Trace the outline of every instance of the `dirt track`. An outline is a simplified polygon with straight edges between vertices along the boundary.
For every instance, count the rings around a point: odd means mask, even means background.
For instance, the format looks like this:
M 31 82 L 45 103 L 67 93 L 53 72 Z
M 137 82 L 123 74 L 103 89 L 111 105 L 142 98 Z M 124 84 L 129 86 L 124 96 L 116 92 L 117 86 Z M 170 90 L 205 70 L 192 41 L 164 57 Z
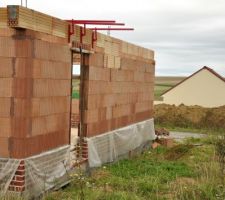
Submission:
M 196 133 L 184 132 L 180 132 L 170 131 L 170 137 L 174 138 L 176 141 L 182 141 L 187 138 L 201 138 L 206 136 L 206 134 Z

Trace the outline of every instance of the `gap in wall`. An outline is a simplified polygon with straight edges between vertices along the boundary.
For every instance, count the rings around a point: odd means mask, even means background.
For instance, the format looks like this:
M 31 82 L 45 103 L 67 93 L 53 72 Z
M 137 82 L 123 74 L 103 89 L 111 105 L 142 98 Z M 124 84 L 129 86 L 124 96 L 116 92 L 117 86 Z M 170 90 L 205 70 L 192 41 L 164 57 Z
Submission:
M 72 58 L 73 63 L 72 70 L 72 99 L 71 118 L 71 139 L 70 141 L 71 145 L 76 145 L 78 137 L 78 131 L 80 120 L 80 111 L 79 107 L 80 93 L 80 80 L 81 62 L 81 56 L 79 53 L 73 52 L 72 51 L 73 60 Z

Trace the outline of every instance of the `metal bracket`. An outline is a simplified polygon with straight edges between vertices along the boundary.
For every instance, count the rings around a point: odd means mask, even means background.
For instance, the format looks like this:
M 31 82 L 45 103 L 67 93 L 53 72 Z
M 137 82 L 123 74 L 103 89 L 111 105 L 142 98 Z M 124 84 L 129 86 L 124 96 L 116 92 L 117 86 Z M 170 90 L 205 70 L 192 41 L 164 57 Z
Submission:
M 94 42 L 98 41 L 97 40 L 97 29 L 95 28 L 92 33 L 92 48 L 94 48 Z
M 80 43 L 83 43 L 83 36 L 87 35 L 86 34 L 86 24 L 84 24 L 84 27 L 80 27 Z

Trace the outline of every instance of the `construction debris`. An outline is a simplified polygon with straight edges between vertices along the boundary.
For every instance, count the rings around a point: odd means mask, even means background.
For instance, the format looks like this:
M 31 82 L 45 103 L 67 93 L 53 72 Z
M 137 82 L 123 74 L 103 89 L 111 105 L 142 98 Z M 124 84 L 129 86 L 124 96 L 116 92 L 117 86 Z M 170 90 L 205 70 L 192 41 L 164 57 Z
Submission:
M 164 128 L 159 128 L 155 130 L 155 131 L 156 136 L 169 136 L 170 132 L 169 134 L 169 131 Z

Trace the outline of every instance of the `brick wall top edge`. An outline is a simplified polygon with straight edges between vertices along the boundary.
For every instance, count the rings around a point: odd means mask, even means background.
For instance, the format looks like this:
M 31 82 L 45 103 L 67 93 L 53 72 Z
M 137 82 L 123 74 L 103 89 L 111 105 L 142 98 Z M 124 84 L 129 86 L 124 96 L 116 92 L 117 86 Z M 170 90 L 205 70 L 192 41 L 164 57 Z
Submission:
M 26 24 L 28 23 L 19 22 L 18 27 L 22 27 L 30 30 L 34 30 L 41 33 L 45 32 L 38 26 L 40 25 L 32 24 L 29 18 L 27 18 L 27 13 L 33 13 L 31 14 L 32 16 L 30 17 L 36 17 L 38 21 L 38 15 L 45 17 L 47 21 L 56 20 L 58 24 L 63 27 L 54 30 L 54 25 L 51 31 L 51 27 L 48 27 L 49 35 L 55 36 L 61 38 L 65 40 L 64 42 L 68 42 L 68 27 L 68 22 L 65 21 L 61 19 L 51 16 L 47 14 L 36 11 L 16 5 L 19 9 L 18 13 L 20 14 L 18 15 L 23 15 L 23 13 L 26 13 L 25 17 L 25 21 L 28 20 L 29 22 L 27 26 Z M 8 19 L 6 11 L 7 11 L 7 8 L 0 7 L 0 28 L 5 27 Z M 113 42 L 121 44 L 125 41 L 109 36 L 99 33 L 98 32 L 98 36 L 102 36 L 107 40 L 111 42 Z M 137 48 L 140 48 L 148 54 L 152 54 L 151 55 L 152 60 L 154 57 L 154 51 L 128 42 L 125 42 L 128 44 L 133 46 Z M 86 36 L 83 39 L 90 44 L 91 44 L 91 38 L 85 38 Z M 80 37 L 76 37 L 77 33 L 76 32 L 74 36 L 73 34 L 74 40 L 74 41 L 78 41 Z M 76 25 L 75 26 L 75 32 L 80 30 L 80 26 Z M 87 29 L 87 34 L 91 36 L 91 32 L 93 32 L 89 29 Z
M 60 44 L 60 45 L 64 44 L 64 45 L 68 46 L 68 42 L 67 39 L 52 35 L 49 34 L 36 31 L 27 29 L 23 30 L 18 30 L 13 28 L 7 27 L 4 28 L 0 26 L 0 37 L 12 37 L 16 39 L 16 37 L 21 37 L 29 39 L 35 39 L 44 41 L 52 43 Z
M 154 50 L 143 47 L 130 42 L 125 41 L 114 37 L 103 34 L 98 32 L 98 36 L 101 37 L 101 36 L 108 39 L 108 40 L 113 42 L 118 43 L 126 42 L 127 44 L 134 45 L 134 46 L 150 52 L 153 53 L 154 53 Z

